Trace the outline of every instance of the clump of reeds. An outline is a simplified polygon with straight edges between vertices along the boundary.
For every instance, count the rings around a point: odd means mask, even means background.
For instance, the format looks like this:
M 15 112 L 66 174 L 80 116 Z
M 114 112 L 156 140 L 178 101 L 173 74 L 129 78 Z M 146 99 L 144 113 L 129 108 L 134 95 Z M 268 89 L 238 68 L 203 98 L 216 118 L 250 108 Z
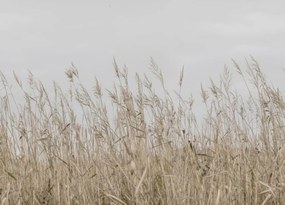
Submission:
M 114 89 L 105 91 L 96 79 L 94 89 L 90 93 L 81 83 L 77 69 L 73 66 L 65 72 L 71 84 L 67 94 L 54 82 L 53 92 L 46 88 L 30 74 L 27 87 L 15 74 L 15 79 L 22 91 L 23 101 L 19 102 L 11 90 L 5 76 L 1 73 L 0 148 L 0 204 L 7 204 L 282 204 L 285 200 L 284 142 L 285 144 L 285 102 L 279 90 L 269 86 L 256 61 L 252 58 L 245 73 L 234 61 L 235 68 L 248 89 L 248 98 L 243 97 L 231 87 L 231 74 L 227 68 L 218 83 L 211 82 L 211 87 L 206 89 L 201 85 L 201 94 L 206 113 L 202 123 L 198 123 L 193 110 L 193 98 L 183 99 L 181 95 L 183 84 L 183 70 L 178 82 L 180 88 L 174 97 L 165 89 L 163 75 L 153 60 L 151 64 L 153 73 L 161 83 L 163 92 L 157 94 L 149 77 L 136 75 L 137 89 L 133 92 L 128 83 L 128 71 L 120 68 L 114 60 L 114 65 L 116 77 Z

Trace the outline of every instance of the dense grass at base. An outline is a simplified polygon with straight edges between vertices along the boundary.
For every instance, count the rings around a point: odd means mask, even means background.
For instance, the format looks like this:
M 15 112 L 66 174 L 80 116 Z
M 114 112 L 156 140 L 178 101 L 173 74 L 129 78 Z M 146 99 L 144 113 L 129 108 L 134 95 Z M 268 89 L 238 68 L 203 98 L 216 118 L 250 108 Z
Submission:
M 175 100 L 164 87 L 163 75 L 154 62 L 152 62 L 152 72 L 161 83 L 164 93 L 156 93 L 148 77 L 136 75 L 137 86 L 135 91 L 130 91 L 127 70 L 122 69 L 114 62 L 116 85 L 113 90 L 107 91 L 100 87 L 100 82 L 96 81 L 93 90 L 87 91 L 81 83 L 76 67 L 72 67 L 66 71 L 70 84 L 69 93 L 63 93 L 61 88 L 55 83 L 52 93 L 48 93 L 47 89 L 30 75 L 27 89 L 15 73 L 15 78 L 24 97 L 24 101 L 18 102 L 10 88 L 5 76 L 1 74 L 0 147 L 0 204 L 7 204 L 283 204 L 285 200 L 285 173 L 284 169 L 285 155 L 284 145 L 285 141 L 285 102 L 279 90 L 269 86 L 257 62 L 252 58 L 245 71 L 234 62 L 236 70 L 235 74 L 240 76 L 248 90 L 248 99 L 231 89 L 231 74 L 226 68 L 219 82 L 211 82 L 211 87 L 207 88 L 200 87 L 206 115 L 202 123 L 198 123 L 193 110 L 193 99 L 183 99 L 180 92 L 184 85 L 182 70 L 178 84 L 180 88 L 175 94 Z M 78 120 L 74 105 L 81 108 L 82 120 Z

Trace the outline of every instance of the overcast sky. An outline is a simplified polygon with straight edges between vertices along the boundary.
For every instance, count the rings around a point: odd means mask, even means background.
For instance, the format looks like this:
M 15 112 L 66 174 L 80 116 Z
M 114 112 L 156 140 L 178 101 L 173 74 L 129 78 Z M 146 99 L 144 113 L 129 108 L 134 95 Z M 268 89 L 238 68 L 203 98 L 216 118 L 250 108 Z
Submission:
M 258 60 L 269 80 L 284 90 L 285 75 L 284 71 L 285 65 L 284 51 L 285 47 L 285 1 L 237 0 L 233 1 L 225 0 L 196 0 L 145 0 L 141 1 L 131 0 L 98 0 L 88 1 L 56 0 L 42 1 L 36 0 L 14 1 L 8 1 L 0 0 L 0 70 L 9 76 L 13 70 L 21 76 L 27 76 L 27 70 L 31 70 L 39 80 L 67 82 L 64 72 L 70 65 L 72 61 L 79 70 L 82 80 L 88 84 L 93 82 L 95 75 L 101 80 L 103 85 L 109 85 L 114 79 L 112 60 L 114 56 L 120 65 L 126 64 L 132 77 L 135 72 L 148 72 L 149 62 L 150 57 L 153 57 L 165 75 L 168 87 L 170 91 L 177 84 L 180 69 L 184 64 L 185 70 L 185 81 L 184 88 L 190 92 L 199 92 L 200 82 L 208 82 L 209 77 L 217 77 L 222 71 L 225 64 L 233 68 L 231 61 L 232 57 L 245 68 L 244 58 L 251 55 Z

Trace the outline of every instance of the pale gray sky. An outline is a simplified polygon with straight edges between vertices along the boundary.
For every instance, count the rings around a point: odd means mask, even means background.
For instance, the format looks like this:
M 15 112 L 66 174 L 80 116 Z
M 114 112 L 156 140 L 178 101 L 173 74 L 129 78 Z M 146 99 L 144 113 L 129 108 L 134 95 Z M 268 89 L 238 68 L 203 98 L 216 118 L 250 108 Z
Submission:
M 285 74 L 283 70 L 285 66 L 284 50 L 285 46 L 285 2 L 280 0 L 267 1 L 257 0 L 237 0 L 233 1 L 225 0 L 146 0 L 142 1 L 130 0 L 95 0 L 91 1 L 53 0 L 48 1 L 30 0 L 20 1 L 6 0 L 0 0 L 0 70 L 9 75 L 14 71 L 23 77 L 27 76 L 27 69 L 31 70 L 37 78 L 47 81 L 67 82 L 64 72 L 72 62 L 79 68 L 82 80 L 89 84 L 93 83 L 94 76 L 98 77 L 104 85 L 109 84 L 113 81 L 114 76 L 112 62 L 113 55 L 120 65 L 126 64 L 132 77 L 135 72 L 148 72 L 149 58 L 153 57 L 164 72 L 168 87 L 173 90 L 177 83 L 180 68 L 185 65 L 185 79 L 184 90 L 191 92 L 199 92 L 201 82 L 208 82 L 209 77 L 217 77 L 222 71 L 225 63 L 232 69 L 231 58 L 236 60 L 245 67 L 244 58 L 252 55 L 258 60 L 270 80 L 284 90 Z

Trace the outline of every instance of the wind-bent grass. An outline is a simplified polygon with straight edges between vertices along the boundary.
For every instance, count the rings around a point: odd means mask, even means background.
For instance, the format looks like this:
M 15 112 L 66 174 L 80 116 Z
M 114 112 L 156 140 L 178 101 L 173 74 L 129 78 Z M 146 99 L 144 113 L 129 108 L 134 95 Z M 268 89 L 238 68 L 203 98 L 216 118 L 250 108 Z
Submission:
M 161 81 L 164 93 L 159 95 L 154 90 L 151 82 L 147 76 L 136 76 L 137 91 L 133 92 L 129 89 L 127 71 L 120 69 L 114 61 L 115 72 L 117 77 L 116 85 L 113 90 L 105 92 L 96 80 L 93 92 L 88 92 L 79 80 L 77 68 L 73 67 L 65 72 L 70 82 L 69 94 L 64 94 L 58 85 L 54 83 L 54 93 L 47 93 L 46 89 L 30 75 L 28 89 L 26 89 L 15 73 L 15 78 L 24 95 L 24 101 L 16 103 L 5 76 L 1 75 L 2 86 L 0 118 L 0 177 L 0 204 L 282 204 L 285 200 L 285 173 L 284 169 L 285 155 L 284 145 L 285 141 L 285 102 L 278 89 L 273 88 L 268 85 L 257 62 L 252 58 L 246 73 L 234 62 L 238 74 L 243 78 L 250 96 L 246 100 L 231 88 L 231 76 L 227 68 L 218 84 L 213 83 L 209 89 L 204 89 L 201 85 L 201 94 L 207 114 L 202 124 L 198 124 L 192 109 L 193 100 L 184 100 L 180 94 L 183 82 L 183 72 L 181 72 L 179 83 L 180 89 L 177 93 L 177 100 L 173 100 L 165 88 L 162 73 L 152 60 L 153 74 Z M 84 121 L 78 120 L 74 107 L 81 106 Z M 108 103 L 112 103 L 112 110 L 108 107 Z

